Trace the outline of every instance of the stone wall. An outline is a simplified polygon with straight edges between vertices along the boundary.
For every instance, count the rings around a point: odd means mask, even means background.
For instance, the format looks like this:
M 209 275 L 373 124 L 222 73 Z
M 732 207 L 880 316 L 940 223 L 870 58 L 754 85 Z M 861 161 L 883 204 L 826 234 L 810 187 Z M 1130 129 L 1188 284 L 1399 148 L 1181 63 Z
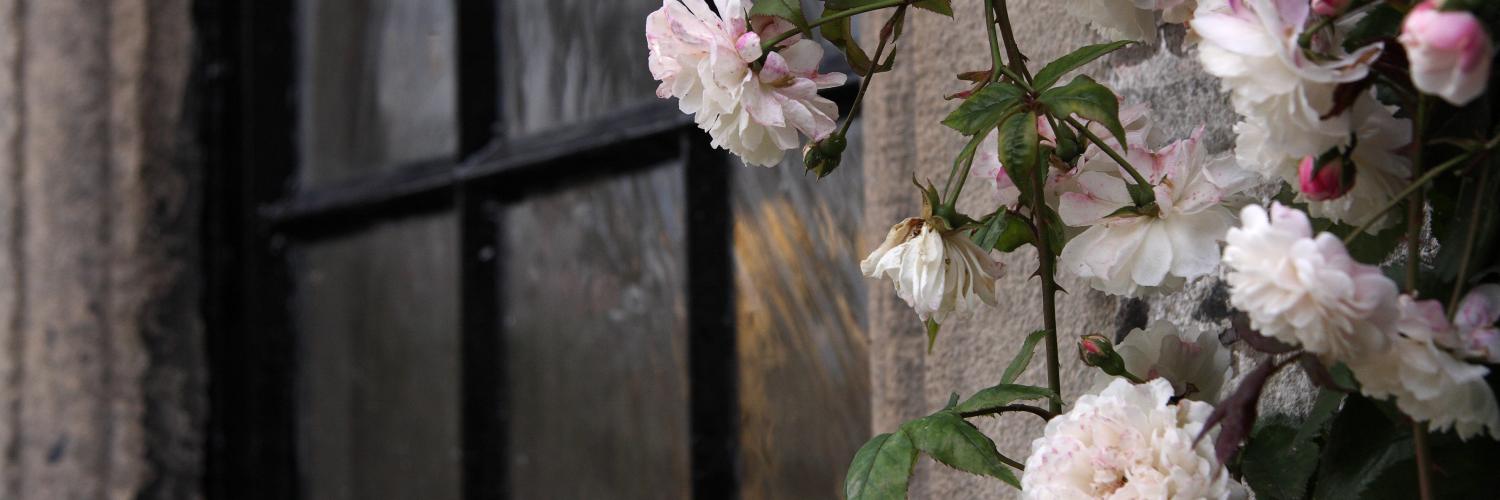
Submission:
M 941 97 L 966 88 L 954 75 L 963 72 L 990 68 L 986 31 L 979 0 L 954 0 L 955 20 L 919 10 L 911 12 L 894 71 L 876 76 L 865 104 L 866 215 L 860 243 L 873 250 L 896 220 L 919 213 L 919 199 L 909 180 L 912 171 L 941 185 L 964 139 L 938 122 L 958 104 Z M 1002 257 L 1006 272 L 1000 283 L 1000 305 L 944 327 L 931 353 L 925 352 L 926 337 L 913 312 L 893 294 L 888 283 L 869 281 L 873 433 L 888 432 L 904 421 L 940 409 L 954 390 L 964 396 L 994 384 L 1026 334 L 1042 327 L 1039 284 L 1027 278 L 1036 270 L 1036 254 L 1029 247 Z M 1205 142 L 1210 153 L 1232 149 L 1234 115 L 1216 80 L 1202 72 L 1183 26 L 1165 26 L 1154 46 L 1139 45 L 1121 51 L 1089 66 L 1086 72 L 1123 94 L 1128 102 L 1150 102 L 1154 120 L 1169 140 L 1187 137 L 1197 125 L 1206 125 Z M 1137 300 L 1121 300 L 1093 290 L 1079 280 L 1064 276 L 1059 283 L 1070 292 L 1057 297 L 1065 399 L 1071 399 L 1090 386 L 1095 375 L 1078 361 L 1071 340 L 1089 332 L 1117 336 L 1148 320 L 1201 325 L 1222 331 L 1228 324 L 1224 292 L 1217 276 L 1194 280 L 1182 292 Z M 1064 14 L 1069 3 L 1052 0 L 1010 0 L 1010 10 L 1019 42 L 1033 69 L 1081 45 L 1105 41 L 1084 24 Z M 1014 494 L 1014 490 L 999 482 L 945 469 L 924 457 L 910 488 L 911 498 L 989 498 Z M 1008 457 L 1026 457 L 1032 439 L 1041 434 L 1041 422 L 1031 415 L 1019 414 L 977 422 Z M 1296 411 L 1306 405 L 1312 393 L 1298 375 L 1282 375 L 1267 396 L 1265 411 Z M 970 214 L 986 213 L 995 206 L 989 188 L 970 182 L 959 208 Z M 1040 354 L 1021 382 L 1045 386 L 1045 372 Z M 883 20 L 866 15 L 862 26 L 866 44 L 872 47 Z M 1251 360 L 1237 353 L 1234 376 L 1248 369 Z
M 206 397 L 196 266 L 198 211 L 196 166 L 185 98 L 193 53 L 189 0 L 0 0 L 0 444 L 0 499 L 192 498 L 199 496 Z

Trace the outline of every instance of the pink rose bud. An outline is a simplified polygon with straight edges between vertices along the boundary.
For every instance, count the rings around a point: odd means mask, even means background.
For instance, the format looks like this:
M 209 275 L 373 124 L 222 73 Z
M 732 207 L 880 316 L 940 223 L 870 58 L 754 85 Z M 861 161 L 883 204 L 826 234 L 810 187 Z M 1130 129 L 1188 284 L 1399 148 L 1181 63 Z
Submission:
M 1308 200 L 1321 201 L 1336 199 L 1343 196 L 1353 187 L 1352 175 L 1346 180 L 1343 158 L 1336 153 L 1331 155 L 1325 155 L 1329 159 L 1320 162 L 1311 155 L 1304 157 L 1298 168 L 1300 191 Z
M 1440 11 L 1436 2 L 1428 0 L 1414 8 L 1405 19 L 1399 41 L 1407 51 L 1410 62 L 1412 79 L 1416 87 L 1423 92 L 1439 96 L 1450 103 L 1461 106 L 1470 102 L 1483 93 L 1487 86 L 1494 49 L 1491 39 L 1478 19 L 1466 11 Z
M 1124 362 L 1120 355 L 1113 349 L 1113 344 L 1110 339 L 1098 334 L 1091 334 L 1080 338 L 1078 344 L 1080 358 L 1086 365 L 1100 368 L 1104 372 L 1113 376 L 1125 376 L 1134 379 L 1128 375 L 1124 366 Z
M 1312 0 L 1311 5 L 1313 11 L 1318 14 L 1324 16 L 1335 16 L 1344 12 L 1348 7 L 1351 0 Z

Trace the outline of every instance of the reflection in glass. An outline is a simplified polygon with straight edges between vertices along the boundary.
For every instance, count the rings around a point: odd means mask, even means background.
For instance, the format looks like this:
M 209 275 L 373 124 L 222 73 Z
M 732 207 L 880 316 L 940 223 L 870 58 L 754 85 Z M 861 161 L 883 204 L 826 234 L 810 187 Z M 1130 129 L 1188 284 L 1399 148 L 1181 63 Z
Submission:
M 647 50 L 644 37 L 644 20 L 649 13 L 662 6 L 661 0 L 509 0 L 500 2 L 501 24 L 502 121 L 511 136 L 530 134 L 583 120 L 636 103 L 653 100 L 656 86 L 647 67 Z
M 689 483 L 685 314 L 684 192 L 682 167 L 674 165 L 570 187 L 566 191 L 524 200 L 508 210 L 502 222 L 504 237 L 503 291 L 507 364 L 512 397 L 510 466 L 514 498 L 587 498 L 640 499 L 687 498 Z
M 854 124 L 842 166 L 822 181 L 806 173 L 795 153 L 775 169 L 735 166 L 733 194 L 737 311 L 741 375 L 744 499 L 840 498 L 845 466 L 869 434 L 870 415 L 864 282 L 858 268 L 861 246 L 856 238 L 863 210 L 859 125 Z
M 296 387 L 299 458 L 306 498 L 324 500 L 410 499 L 460 499 L 460 394 L 456 238 L 453 217 L 441 216 L 395 221 L 353 237 L 313 245 L 292 255 L 297 272 L 295 309 L 298 331 Z
M 456 151 L 456 124 L 455 21 L 452 1 L 369 0 L 365 1 L 306 0 L 298 2 L 300 46 L 299 71 L 301 181 L 310 185 L 392 168 L 418 161 L 450 158 Z

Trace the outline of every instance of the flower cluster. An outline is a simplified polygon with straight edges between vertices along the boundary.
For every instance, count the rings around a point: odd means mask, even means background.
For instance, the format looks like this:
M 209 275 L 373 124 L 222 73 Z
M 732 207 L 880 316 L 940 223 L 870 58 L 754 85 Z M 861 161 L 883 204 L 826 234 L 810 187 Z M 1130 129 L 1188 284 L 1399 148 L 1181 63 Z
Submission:
M 660 82 L 657 97 L 677 97 L 681 111 L 694 115 L 698 126 L 711 134 L 714 146 L 727 149 L 749 164 L 773 167 L 782 160 L 783 152 L 801 147 L 800 134 L 819 141 L 835 131 L 838 111 L 836 104 L 818 95 L 817 90 L 842 85 L 846 78 L 842 73 L 822 74 L 816 70 L 823 57 L 823 49 L 816 41 L 795 35 L 768 53 L 763 51 L 761 39 L 777 36 L 790 28 L 786 21 L 756 23 L 761 29 L 752 31 L 748 17 L 748 4 L 741 0 L 715 0 L 717 14 L 702 0 L 664 0 L 661 8 L 647 17 L 646 30 L 651 74 Z
M 1325 361 L 1346 363 L 1360 383 L 1362 392 L 1376 398 L 1392 397 L 1403 412 L 1438 429 L 1453 427 L 1466 439 L 1486 429 L 1493 436 L 1500 436 L 1500 410 L 1484 378 L 1489 370 L 1453 354 L 1487 357 L 1495 335 L 1494 321 L 1500 317 L 1500 286 L 1479 287 L 1463 302 L 1466 314 L 1451 324 L 1437 301 L 1416 301 L 1408 296 L 1399 296 L 1395 284 L 1375 267 L 1353 261 L 1342 242 L 1326 232 L 1313 237 L 1309 220 L 1302 212 L 1274 204 L 1269 214 L 1260 206 L 1247 206 L 1242 213 L 1242 226 L 1230 230 L 1224 255 L 1233 305 L 1249 314 L 1253 326 L 1264 334 L 1321 356 Z
M 968 89 L 945 97 L 962 100 L 941 123 L 967 138 L 940 193 L 932 182 L 921 183 L 923 213 L 896 223 L 859 267 L 868 278 L 885 280 L 927 326 L 930 350 L 940 324 L 1000 301 L 996 289 L 1002 266 L 990 254 L 1034 247 L 1045 320 L 1006 368 L 1000 384 L 871 440 L 857 455 L 844 491 L 849 498 L 888 497 L 909 483 L 879 476 L 910 475 L 919 452 L 952 467 L 1020 485 L 1026 498 L 1232 498 L 1246 493 L 1232 477 L 1284 494 L 1326 479 L 1332 437 L 1365 418 L 1331 418 L 1301 429 L 1256 420 L 1261 390 L 1278 370 L 1297 365 L 1323 387 L 1361 393 L 1341 410 L 1371 411 L 1369 401 L 1462 440 L 1500 436 L 1500 405 L 1487 379 L 1500 358 L 1500 284 L 1493 283 L 1499 245 L 1482 232 L 1494 228 L 1492 162 L 1481 161 L 1500 147 L 1487 109 L 1499 8 L 1479 0 L 1078 0 L 1067 10 L 1107 36 L 1154 42 L 1160 22 L 1186 24 L 1196 60 L 1220 83 L 1235 113 L 1233 151 L 1211 151 L 1202 126 L 1186 137 L 1164 138 L 1146 103 L 1129 103 L 1090 76 L 1063 77 L 1130 43 L 1108 42 L 1078 49 L 1032 72 L 1018 46 L 1004 0 L 982 0 L 992 67 L 957 74 Z M 820 20 L 805 19 L 800 1 L 757 0 L 664 0 L 646 22 L 651 68 L 661 98 L 671 97 L 721 146 L 750 164 L 771 166 L 805 141 L 808 170 L 823 178 L 836 167 L 847 140 L 838 129 L 838 108 L 817 91 L 845 83 L 844 75 L 817 72 L 825 47 L 811 37 L 820 32 L 863 77 L 852 106 L 857 109 L 871 81 L 895 63 L 880 56 L 900 38 L 908 10 L 954 16 L 953 2 L 904 0 L 826 1 Z M 1066 408 L 1057 374 L 1059 273 L 1109 295 L 1132 297 L 1171 291 L 1193 280 L 1222 277 L 1234 310 L 1234 337 L 1160 321 L 1128 333 L 1118 347 L 1100 333 L 1080 337 L 1079 361 L 1108 375 Z M 1017 479 L 995 446 L 963 419 L 1021 410 L 1049 420 Z M 890 8 L 873 60 L 853 39 L 849 16 Z M 1224 394 L 1233 338 L 1269 356 Z M 1038 342 L 1045 337 L 1051 370 L 1047 388 L 1017 384 Z M 1266 467 L 1275 450 L 1251 447 L 1263 434 L 1291 439 L 1295 461 Z M 964 214 L 975 197 L 963 187 L 971 179 L 990 187 L 984 212 Z M 1405 294 L 1376 262 L 1400 261 L 1408 268 Z M 1447 306 L 1425 296 L 1451 285 L 1453 300 Z M 1394 234 L 1404 219 L 1406 250 Z M 1025 401 L 1047 399 L 1046 410 Z M 1231 459 L 1244 444 L 1244 460 Z
M 1322 156 L 1331 150 L 1346 150 L 1357 173 L 1346 196 L 1331 196 L 1321 190 L 1302 194 L 1314 215 L 1338 222 L 1350 220 L 1351 216 L 1372 212 L 1391 198 L 1410 178 L 1410 164 L 1397 150 L 1410 142 L 1409 125 L 1394 116 L 1393 109 L 1376 101 L 1373 91 L 1358 93 L 1348 110 L 1336 110 L 1338 87 L 1367 78 L 1372 63 L 1383 54 L 1379 45 L 1372 44 L 1351 52 L 1342 51 L 1342 41 L 1324 31 L 1306 32 L 1312 22 L 1309 3 L 1266 0 L 1214 0 L 1201 3 L 1190 25 L 1202 39 L 1198 53 L 1206 71 L 1220 78 L 1241 120 L 1235 127 L 1237 134 L 1236 155 L 1241 166 L 1267 178 L 1280 179 L 1300 188 L 1298 165 L 1306 158 Z M 1313 47 L 1303 48 L 1304 40 Z

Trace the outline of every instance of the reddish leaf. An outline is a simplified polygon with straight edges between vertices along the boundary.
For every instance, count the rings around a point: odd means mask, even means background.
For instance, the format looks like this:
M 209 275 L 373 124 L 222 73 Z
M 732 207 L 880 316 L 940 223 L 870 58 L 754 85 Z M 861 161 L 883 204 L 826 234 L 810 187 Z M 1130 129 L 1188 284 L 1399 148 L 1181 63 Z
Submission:
M 987 82 L 993 74 L 993 70 L 970 71 L 957 74 L 957 78 L 960 80 L 974 82 Z
M 1282 342 L 1273 338 L 1262 335 L 1251 327 L 1247 315 L 1243 313 L 1238 313 L 1232 319 L 1232 327 L 1238 339 L 1243 341 L 1253 349 L 1257 351 L 1269 354 L 1280 354 L 1294 351 L 1296 347 Z
M 1221 464 L 1228 464 L 1238 451 L 1240 445 L 1249 434 L 1253 427 L 1257 416 L 1257 403 L 1267 381 L 1282 365 L 1277 363 L 1273 358 L 1268 358 L 1246 375 L 1234 392 L 1220 402 L 1210 416 L 1196 440 L 1200 440 L 1210 432 L 1216 424 L 1221 428 L 1215 442 L 1216 456 Z

